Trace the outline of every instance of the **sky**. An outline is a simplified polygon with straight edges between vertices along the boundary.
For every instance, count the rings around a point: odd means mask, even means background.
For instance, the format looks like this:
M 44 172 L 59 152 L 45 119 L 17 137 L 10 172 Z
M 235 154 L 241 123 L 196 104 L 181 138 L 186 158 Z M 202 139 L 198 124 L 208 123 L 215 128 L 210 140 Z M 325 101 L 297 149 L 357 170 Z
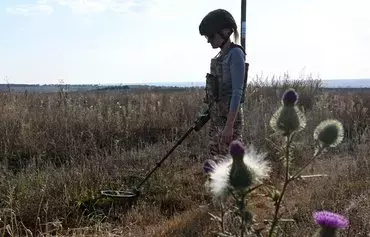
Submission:
M 201 20 L 210 11 L 221 7 L 232 12 L 240 28 L 240 0 L 189 0 L 185 1 L 163 0 L 0 0 L 0 83 L 54 84 L 58 83 L 77 84 L 143 83 L 150 82 L 196 82 L 205 81 L 205 76 L 209 69 L 210 59 L 217 54 L 219 49 L 212 49 L 204 37 L 199 35 L 198 27 Z M 370 4 L 370 0 L 352 0 L 352 2 L 341 0 L 260 0 L 247 1 L 246 42 L 247 60 L 250 65 L 249 78 L 274 76 L 280 76 L 287 72 L 293 79 L 310 75 L 324 79 L 343 79 L 370 78 L 370 14 L 367 14 Z

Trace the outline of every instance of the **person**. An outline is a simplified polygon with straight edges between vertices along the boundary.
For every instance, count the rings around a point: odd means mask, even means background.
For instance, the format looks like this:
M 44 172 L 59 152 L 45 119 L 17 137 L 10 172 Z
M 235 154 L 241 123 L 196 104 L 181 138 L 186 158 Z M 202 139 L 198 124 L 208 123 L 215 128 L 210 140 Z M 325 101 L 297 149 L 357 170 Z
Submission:
M 220 47 L 220 50 L 216 56 L 211 59 L 210 68 L 210 73 L 207 73 L 206 80 L 206 95 L 204 101 L 209 106 L 210 112 L 209 149 L 210 156 L 205 163 L 204 171 L 207 172 L 211 163 L 217 162 L 219 156 L 226 155 L 228 151 L 229 144 L 234 140 L 242 140 L 242 132 L 244 128 L 243 117 L 243 110 L 242 105 L 244 101 L 245 93 L 246 67 L 245 58 L 246 54 L 243 47 L 231 41 L 230 37 L 234 33 L 234 40 L 237 41 L 239 36 L 236 23 L 232 15 L 227 11 L 223 9 L 217 9 L 208 13 L 202 20 L 199 26 L 199 33 L 206 38 L 208 43 L 215 49 Z

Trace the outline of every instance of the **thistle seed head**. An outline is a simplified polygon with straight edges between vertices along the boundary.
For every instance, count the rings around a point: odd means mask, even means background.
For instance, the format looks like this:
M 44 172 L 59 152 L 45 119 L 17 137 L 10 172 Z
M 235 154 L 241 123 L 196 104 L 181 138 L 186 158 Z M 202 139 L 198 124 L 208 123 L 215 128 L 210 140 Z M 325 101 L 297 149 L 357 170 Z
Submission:
M 230 154 L 226 156 L 224 160 L 216 164 L 214 168 L 210 173 L 210 182 L 209 184 L 210 190 L 214 197 L 219 198 L 223 198 L 227 196 L 229 189 L 244 189 L 249 187 L 252 185 L 261 183 L 263 179 L 267 178 L 269 176 L 271 169 L 270 163 L 265 159 L 267 153 L 257 153 L 253 147 L 251 147 L 245 150 L 244 156 L 240 159 L 234 159 Z
M 331 119 L 330 119 L 322 121 L 315 129 L 314 132 L 314 139 L 318 141 L 322 146 L 323 147 L 335 147 L 341 143 L 343 139 L 344 133 L 343 125 L 337 120 Z
M 237 160 L 233 158 L 233 160 L 229 176 L 230 184 L 235 190 L 242 190 L 246 189 L 252 185 L 253 179 L 252 174 L 250 170 L 243 161 L 241 158 L 241 160 Z
M 292 132 L 296 132 L 300 131 L 304 129 L 306 125 L 306 119 L 304 114 L 295 106 L 287 106 L 283 105 L 275 112 L 270 121 L 270 125 L 272 129 L 276 132 L 282 132 L 285 136 L 292 133 Z

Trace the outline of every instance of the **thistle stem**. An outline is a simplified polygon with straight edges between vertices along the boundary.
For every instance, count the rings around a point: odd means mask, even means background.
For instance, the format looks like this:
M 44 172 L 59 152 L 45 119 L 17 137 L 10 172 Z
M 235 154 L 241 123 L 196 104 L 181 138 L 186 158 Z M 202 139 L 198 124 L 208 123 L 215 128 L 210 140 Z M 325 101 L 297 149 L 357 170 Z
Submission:
M 263 184 L 259 184 L 259 185 L 254 186 L 256 187 L 251 188 L 247 191 L 247 195 L 248 194 L 257 189 L 261 187 L 262 185 L 263 187 Z
M 240 225 L 241 231 L 241 237 L 244 237 L 245 228 L 244 227 L 244 217 L 242 217 L 241 222 L 241 227 Z M 243 212 L 240 213 L 243 215 Z
M 313 158 L 312 158 L 297 172 L 292 176 L 289 175 L 289 164 L 290 150 L 290 146 L 293 136 L 288 135 L 287 137 L 287 141 L 285 150 L 286 164 L 285 181 L 280 195 L 279 198 L 275 204 L 275 211 L 273 219 L 269 233 L 268 237 L 272 237 L 273 235 L 279 219 L 278 216 L 281 205 L 281 203 L 287 187 L 290 182 L 297 178 L 304 169 L 315 159 L 323 152 L 324 148 L 322 147 L 321 146 L 317 153 L 314 154 Z
M 236 202 L 238 201 L 238 199 L 232 190 L 229 188 L 229 192 Z
M 225 215 L 223 203 L 221 202 L 220 201 L 221 209 L 221 221 L 220 225 L 221 225 L 222 232 L 223 234 L 225 230 L 224 225 L 224 215 Z
M 277 224 L 279 219 L 278 217 L 281 205 L 281 203 L 287 187 L 289 183 L 291 180 L 289 174 L 289 165 L 290 149 L 290 145 L 292 140 L 292 136 L 289 134 L 287 137 L 286 148 L 285 152 L 286 164 L 285 181 L 280 195 L 279 198 L 275 204 L 275 210 L 274 214 L 273 219 L 269 233 L 268 237 L 272 237 Z
M 307 166 L 321 154 L 324 149 L 324 148 L 321 147 L 317 153 L 315 153 L 313 157 L 300 169 L 292 176 L 291 177 L 290 179 L 292 180 L 296 179 Z
M 242 193 L 241 198 L 240 212 L 241 216 L 241 237 L 244 237 L 245 229 L 245 217 L 244 213 L 245 205 L 245 198 L 246 194 L 244 193 Z

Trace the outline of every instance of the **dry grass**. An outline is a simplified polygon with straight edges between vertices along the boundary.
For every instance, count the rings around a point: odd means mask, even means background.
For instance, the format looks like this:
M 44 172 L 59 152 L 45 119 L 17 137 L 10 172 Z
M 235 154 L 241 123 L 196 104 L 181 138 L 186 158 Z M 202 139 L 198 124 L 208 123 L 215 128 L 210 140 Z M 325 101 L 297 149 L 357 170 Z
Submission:
M 207 213 L 219 211 L 212 204 L 210 195 L 203 189 L 206 179 L 202 169 L 202 163 L 206 157 L 207 134 L 208 126 L 198 133 L 192 133 L 161 166 L 142 188 L 142 194 L 134 207 L 127 209 L 114 209 L 108 200 L 97 199 L 101 189 L 123 189 L 135 186 L 194 122 L 196 114 L 202 105 L 203 89 L 189 89 L 184 91 L 103 92 L 35 94 L 0 93 L 0 236 L 35 236 L 39 235 L 76 236 L 215 236 L 211 233 L 218 228 Z M 301 94 L 300 107 L 306 113 L 308 125 L 299 140 L 295 154 L 299 158 L 296 164 L 309 158 L 312 150 L 312 130 L 322 119 L 337 118 L 345 125 L 346 137 L 342 145 L 317 161 L 309 172 L 325 172 L 331 177 L 294 183 L 289 190 L 284 207 L 286 217 L 293 218 L 296 222 L 288 227 L 288 236 L 310 236 L 315 227 L 310 213 L 317 209 L 328 209 L 342 213 L 350 217 L 352 224 L 347 236 L 366 236 L 370 231 L 370 192 L 369 123 L 370 91 L 356 92 L 330 92 L 320 91 L 320 82 L 315 80 L 290 82 L 286 80 L 279 84 L 275 81 L 265 84 L 260 81 L 250 84 L 244 109 L 247 123 L 244 142 L 251 143 L 259 149 L 270 152 L 268 157 L 274 164 L 274 177 L 271 182 L 280 186 L 279 171 L 281 167 L 276 161 L 277 155 L 270 144 L 280 142 L 272 136 L 268 121 L 278 105 L 281 94 L 287 86 L 293 86 Z M 258 221 L 271 217 L 273 203 L 261 192 L 251 201 Z

